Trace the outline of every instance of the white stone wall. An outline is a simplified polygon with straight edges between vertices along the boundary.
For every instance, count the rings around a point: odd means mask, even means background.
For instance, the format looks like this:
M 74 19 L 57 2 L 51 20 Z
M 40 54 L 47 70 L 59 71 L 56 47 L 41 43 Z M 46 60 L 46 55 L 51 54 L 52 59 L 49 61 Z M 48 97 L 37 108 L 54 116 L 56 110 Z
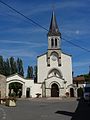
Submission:
M 30 88 L 30 97 L 36 97 L 37 95 L 35 94 L 40 93 L 42 97 L 42 91 L 41 84 L 38 84 L 34 83 L 34 80 L 25 80 L 25 90 L 26 91 L 27 88 Z M 26 96 L 26 92 L 25 92 L 25 96 Z
M 63 80 L 59 78 L 54 77 L 50 78 L 45 81 L 47 83 L 45 84 L 46 90 L 46 95 L 47 97 L 51 97 L 51 87 L 53 83 L 56 83 L 58 85 L 59 91 L 59 96 L 65 96 L 65 89 L 64 80 Z
M 30 97 L 36 97 L 36 94 L 39 93 L 40 93 L 42 97 L 42 91 L 41 84 L 35 84 L 33 79 L 25 79 L 17 74 L 11 76 L 6 79 L 7 83 L 7 85 L 6 89 L 7 87 L 6 91 L 6 95 L 8 98 L 9 88 L 9 84 L 13 82 L 17 82 L 21 83 L 23 87 L 22 88 L 22 97 L 26 97 L 26 92 L 27 88 L 30 88 Z
M 61 88 L 59 92 L 60 94 L 60 96 L 65 96 L 67 86 L 71 84 L 72 84 L 72 60 L 71 56 L 67 55 L 63 53 L 61 53 L 61 66 L 58 66 L 58 60 L 57 58 L 54 62 L 52 59 L 52 55 L 50 58 L 50 67 L 47 66 L 47 54 L 41 55 L 43 56 L 38 57 L 38 62 L 37 60 L 38 66 L 38 82 L 41 83 L 45 81 L 46 83 L 46 87 L 49 86 L 53 81 L 54 83 L 57 82 L 57 84 L 60 84 Z M 56 69 L 60 72 L 62 77 L 61 79 L 56 77 L 52 77 L 49 79 L 48 80 L 48 75 L 50 71 L 51 70 L 53 69 Z M 46 89 L 46 96 L 49 97 L 51 96 L 51 89 Z
M 71 56 L 65 55 L 66 54 L 61 54 L 61 65 L 62 63 L 61 69 L 63 76 L 64 80 L 68 82 L 66 82 L 66 87 L 71 84 L 73 83 L 72 78 L 72 60 Z
M 37 97 L 36 93 L 37 95 L 37 93 L 41 94 L 40 97 L 42 97 L 42 84 L 34 84 L 34 86 L 32 88 L 32 97 Z
M 47 67 L 47 55 L 46 54 L 42 56 L 38 57 L 38 62 L 37 60 L 38 68 L 38 82 L 40 82 L 40 83 L 44 81 L 47 77 L 48 74 L 50 70 L 55 68 L 59 70 L 59 72 L 60 70 L 63 76 L 63 79 L 68 82 L 66 83 L 67 87 L 69 84 L 72 84 L 72 63 L 71 56 L 67 55 L 62 53 L 61 56 L 61 66 L 58 66 L 58 61 L 56 60 L 57 61 L 52 61 L 51 57 L 50 60 L 50 67 Z

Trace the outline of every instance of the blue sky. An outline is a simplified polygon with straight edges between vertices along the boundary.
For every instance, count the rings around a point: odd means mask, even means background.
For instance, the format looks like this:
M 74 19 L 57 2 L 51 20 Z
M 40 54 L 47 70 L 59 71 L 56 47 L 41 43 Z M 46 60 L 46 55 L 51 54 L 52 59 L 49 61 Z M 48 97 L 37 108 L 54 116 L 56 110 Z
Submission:
M 19 11 L 25 15 L 38 23 L 48 29 L 49 29 L 50 22 L 52 10 L 52 6 L 54 2 L 55 8 L 55 12 L 57 20 L 58 25 L 63 38 L 72 42 L 78 45 L 87 49 L 88 50 L 90 50 L 90 0 L 40 0 L 1 0 L 3 1 Z M 5 59 L 12 56 L 16 59 L 18 57 L 22 59 L 24 63 L 25 72 L 26 72 L 27 66 L 30 65 L 34 66 L 36 63 L 37 56 L 42 54 L 46 52 L 48 47 L 47 40 L 47 31 L 39 27 L 26 19 L 7 7 L 1 3 L 0 4 L 0 55 L 2 55 Z M 88 73 L 90 64 L 90 52 L 85 51 L 70 44 L 62 40 L 62 51 L 68 54 L 72 55 L 74 75 L 78 75 L 86 73 Z

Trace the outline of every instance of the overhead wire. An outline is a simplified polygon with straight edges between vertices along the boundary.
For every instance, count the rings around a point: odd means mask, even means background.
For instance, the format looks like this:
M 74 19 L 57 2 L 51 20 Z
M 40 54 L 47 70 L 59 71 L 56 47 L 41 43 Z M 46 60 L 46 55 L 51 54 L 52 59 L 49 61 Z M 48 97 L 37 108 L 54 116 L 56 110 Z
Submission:
M 19 14 L 33 23 L 47 31 L 49 30 L 47 29 L 41 25 L 30 18 L 26 16 L 22 13 L 17 10 L 6 3 L 1 0 L 0 1 L 1 3 L 5 5 L 9 8 L 13 10 L 15 12 Z
M 90 50 L 86 49 L 85 47 L 81 47 L 81 46 L 74 43 L 69 40 L 67 40 L 64 38 L 61 39 L 63 40 L 74 46 L 79 48 L 87 52 L 90 52 Z
M 11 9 L 15 12 L 22 16 L 33 23 L 46 31 L 48 31 L 48 29 L 38 23 L 25 15 L 17 10 L 6 3 L 1 0 L 0 1 L 0 3 L 4 4 L 6 6 Z M 90 52 L 90 50 L 86 49 L 85 47 L 81 47 L 81 46 L 74 43 L 69 40 L 64 39 L 66 38 L 60 38 L 63 40 L 74 46 L 79 48 L 87 52 Z

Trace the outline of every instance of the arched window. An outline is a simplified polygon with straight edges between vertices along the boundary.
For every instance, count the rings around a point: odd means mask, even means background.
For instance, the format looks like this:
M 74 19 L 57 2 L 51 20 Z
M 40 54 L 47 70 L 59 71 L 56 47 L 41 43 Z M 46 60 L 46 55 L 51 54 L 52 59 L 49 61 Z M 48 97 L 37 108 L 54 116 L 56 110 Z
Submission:
M 48 78 L 49 77 L 55 76 L 58 77 L 62 79 L 62 75 L 60 71 L 56 69 L 52 69 L 48 74 Z
M 55 47 L 57 47 L 57 39 L 55 37 Z
M 55 40 L 51 39 L 51 47 L 55 46 L 54 45 L 54 41 Z

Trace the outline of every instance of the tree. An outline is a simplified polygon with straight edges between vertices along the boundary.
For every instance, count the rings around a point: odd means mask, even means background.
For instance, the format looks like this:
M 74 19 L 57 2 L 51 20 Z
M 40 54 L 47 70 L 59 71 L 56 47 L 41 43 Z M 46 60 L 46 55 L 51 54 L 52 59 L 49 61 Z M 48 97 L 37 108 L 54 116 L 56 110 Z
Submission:
M 37 66 L 35 66 L 34 69 L 34 82 L 37 83 Z
M 10 74 L 10 66 L 8 58 L 5 62 L 4 60 L 4 74 L 5 76 L 9 76 Z
M 33 67 L 32 66 L 28 66 L 27 73 L 27 77 L 25 78 L 33 78 Z
M 3 74 L 4 76 L 4 63 L 3 58 L 4 57 L 0 56 L 0 74 Z
M 18 58 L 17 61 L 17 73 L 22 76 L 24 76 L 23 64 L 22 60 Z
M 84 74 L 85 81 L 89 83 L 90 83 L 90 75 L 88 74 Z
M 11 75 L 17 73 L 17 69 L 16 62 L 15 62 L 13 57 L 10 57 L 9 61 L 10 59 L 10 73 Z

